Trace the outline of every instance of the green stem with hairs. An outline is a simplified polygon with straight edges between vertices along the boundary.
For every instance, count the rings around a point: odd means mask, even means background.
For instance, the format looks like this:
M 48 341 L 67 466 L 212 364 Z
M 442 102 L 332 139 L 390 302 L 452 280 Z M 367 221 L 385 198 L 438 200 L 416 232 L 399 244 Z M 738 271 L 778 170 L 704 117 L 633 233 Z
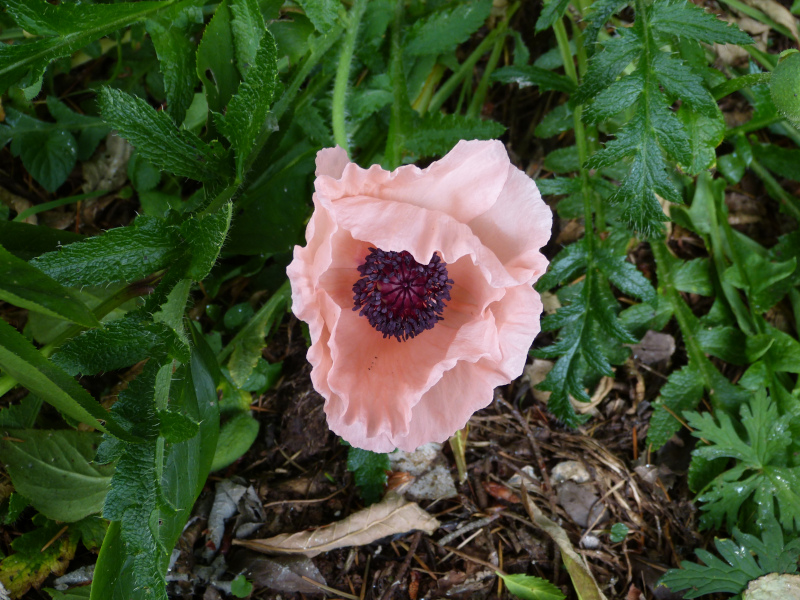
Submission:
M 349 14 L 348 30 L 343 42 L 334 84 L 332 103 L 332 125 L 334 141 L 349 154 L 349 145 L 346 127 L 346 111 L 345 106 L 351 67 L 360 23 L 366 8 L 366 0 L 355 0 Z
M 404 138 L 403 123 L 403 113 L 409 103 L 402 58 L 402 45 L 401 40 L 404 17 L 404 0 L 397 0 L 391 30 L 391 52 L 390 73 L 393 90 L 393 101 L 385 154 L 385 162 L 388 169 L 394 170 L 401 164 L 402 156 L 402 147 Z

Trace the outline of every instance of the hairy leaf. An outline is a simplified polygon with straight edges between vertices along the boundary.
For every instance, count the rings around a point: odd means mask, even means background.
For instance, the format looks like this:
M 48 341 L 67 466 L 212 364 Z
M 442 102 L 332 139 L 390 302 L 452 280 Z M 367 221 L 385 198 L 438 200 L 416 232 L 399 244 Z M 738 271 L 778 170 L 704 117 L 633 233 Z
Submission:
M 68 245 L 59 250 L 41 255 L 29 263 L 60 283 L 68 286 L 95 285 L 118 281 L 133 281 L 169 266 L 176 257 L 181 241 L 176 228 L 159 219 L 142 215 L 138 217 L 133 225 L 113 229 L 102 235 Z
M 407 33 L 405 46 L 403 50 L 404 54 L 409 56 L 424 55 L 439 55 L 453 50 L 461 43 L 467 40 L 469 36 L 480 28 L 489 16 L 492 5 L 491 0 L 472 0 L 455 5 L 451 9 L 448 4 L 442 9 L 424 18 L 417 20 Z
M 420 119 L 406 139 L 405 146 L 408 150 L 420 156 L 440 156 L 445 154 L 453 148 L 457 142 L 463 139 L 495 139 L 504 133 L 505 128 L 495 121 L 467 117 L 459 115 L 446 115 L 442 113 L 429 113 Z
M 142 99 L 105 86 L 100 92 L 99 102 L 103 119 L 136 147 L 139 154 L 161 168 L 177 175 L 201 181 L 213 181 L 227 176 L 230 172 L 229 162 L 218 146 L 208 145 L 197 136 L 185 129 L 178 129 L 170 117 L 164 112 L 158 112 Z

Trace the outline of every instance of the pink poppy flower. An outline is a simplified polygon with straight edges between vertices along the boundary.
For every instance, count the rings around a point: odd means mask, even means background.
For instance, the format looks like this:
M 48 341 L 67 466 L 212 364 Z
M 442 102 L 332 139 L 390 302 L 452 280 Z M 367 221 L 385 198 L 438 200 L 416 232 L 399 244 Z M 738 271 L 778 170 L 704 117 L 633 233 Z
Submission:
M 465 425 L 472 414 L 492 402 L 494 388 L 508 383 L 522 373 L 529 348 L 540 328 L 541 300 L 531 285 L 545 272 L 548 262 L 539 250 L 550 237 L 552 215 L 531 179 L 511 164 L 505 149 L 499 141 L 461 141 L 450 153 L 425 169 L 405 165 L 390 173 L 376 165 L 366 170 L 349 161 L 345 151 L 339 147 L 320 150 L 317 161 L 313 214 L 306 230 L 306 247 L 295 247 L 294 258 L 287 270 L 291 283 L 294 314 L 308 323 L 312 344 L 308 352 L 313 386 L 324 398 L 329 427 L 353 446 L 377 452 L 411 451 L 430 441 L 442 442 Z

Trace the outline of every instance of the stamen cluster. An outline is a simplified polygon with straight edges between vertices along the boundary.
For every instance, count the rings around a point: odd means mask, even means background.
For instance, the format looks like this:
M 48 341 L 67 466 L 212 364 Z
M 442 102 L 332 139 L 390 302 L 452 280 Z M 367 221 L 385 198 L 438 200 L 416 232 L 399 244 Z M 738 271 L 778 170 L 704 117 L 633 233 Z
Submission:
M 443 319 L 442 313 L 446 302 L 450 300 L 450 291 L 454 282 L 448 278 L 446 263 L 435 253 L 427 265 L 418 264 L 409 252 L 388 252 L 375 248 L 369 248 L 370 252 L 358 270 L 362 277 L 353 285 L 354 299 L 354 311 L 360 309 L 359 315 L 367 317 L 370 324 L 386 338 L 393 336 L 399 341 L 404 341 L 434 327 L 437 322 Z

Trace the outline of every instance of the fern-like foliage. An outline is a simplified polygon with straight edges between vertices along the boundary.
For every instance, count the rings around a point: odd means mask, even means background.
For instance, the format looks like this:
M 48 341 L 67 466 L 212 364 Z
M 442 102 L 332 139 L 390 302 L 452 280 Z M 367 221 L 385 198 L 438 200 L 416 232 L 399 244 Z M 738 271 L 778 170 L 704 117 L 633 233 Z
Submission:
M 754 395 L 749 405 L 742 405 L 740 412 L 743 434 L 724 411 L 718 411 L 715 418 L 708 413 L 685 412 L 684 415 L 695 436 L 706 442 L 692 452 L 694 456 L 706 460 L 723 458 L 736 460 L 735 464 L 712 480 L 698 498 L 702 505 L 703 525 L 717 527 L 725 523 L 731 528 L 748 519 L 744 514 L 754 508 L 760 524 L 776 517 L 787 532 L 800 531 L 800 467 L 791 449 L 792 444 L 791 423 L 797 417 L 791 414 L 779 415 L 778 407 L 762 389 Z
M 737 528 L 733 530 L 733 539 L 715 539 L 715 545 L 718 553 L 724 560 L 703 549 L 697 549 L 696 556 L 706 564 L 702 565 L 685 561 L 681 563 L 681 568 L 668 571 L 658 583 L 667 586 L 674 592 L 685 591 L 684 598 L 691 599 L 714 593 L 727 593 L 738 594 L 742 592 L 750 581 L 770 573 L 797 573 L 797 562 L 800 557 L 800 539 L 794 539 L 786 544 L 780 526 L 772 517 L 765 522 L 761 538 L 740 532 Z
M 599 169 L 612 166 L 624 159 L 630 158 L 629 172 L 609 201 L 622 203 L 624 217 L 636 231 L 650 236 L 660 229 L 660 222 L 666 219 L 658 201 L 658 196 L 677 203 L 683 201 L 668 175 L 671 168 L 668 160 L 691 167 L 693 160 L 692 144 L 685 125 L 670 108 L 678 98 L 695 112 L 715 119 L 720 111 L 699 74 L 687 63 L 662 49 L 680 38 L 697 42 L 747 44 L 752 43 L 751 38 L 734 26 L 727 25 L 702 9 L 682 0 L 657 0 L 647 7 L 641 0 L 637 3 L 636 19 L 632 28 L 618 30 L 618 35 L 603 44 L 603 48 L 592 56 L 586 76 L 571 100 L 577 105 L 594 100 L 584 113 L 588 123 L 598 123 L 626 110 L 632 111 L 630 118 L 603 149 L 589 158 L 586 168 Z M 605 3 L 601 18 L 591 21 L 593 29 L 610 14 L 611 3 Z M 618 79 L 619 75 L 633 63 L 636 67 L 630 74 Z
M 607 247 L 594 248 L 591 256 L 584 239 L 565 248 L 553 261 L 548 272 L 536 286 L 541 293 L 583 274 L 583 280 L 572 286 L 571 303 L 544 319 L 542 323 L 543 331 L 561 330 L 559 336 L 554 344 L 535 351 L 536 355 L 543 358 L 559 358 L 539 389 L 553 392 L 547 404 L 550 411 L 569 425 L 575 426 L 581 422 L 570 402 L 570 396 L 587 403 L 590 399 L 584 388 L 584 376 L 597 374 L 613 376 L 611 364 L 623 361 L 626 354 L 619 355 L 619 344 L 639 341 L 623 326 L 618 317 L 618 304 L 609 286 L 609 281 L 625 294 L 654 303 L 657 299 L 655 291 L 647 280 L 625 257 Z

